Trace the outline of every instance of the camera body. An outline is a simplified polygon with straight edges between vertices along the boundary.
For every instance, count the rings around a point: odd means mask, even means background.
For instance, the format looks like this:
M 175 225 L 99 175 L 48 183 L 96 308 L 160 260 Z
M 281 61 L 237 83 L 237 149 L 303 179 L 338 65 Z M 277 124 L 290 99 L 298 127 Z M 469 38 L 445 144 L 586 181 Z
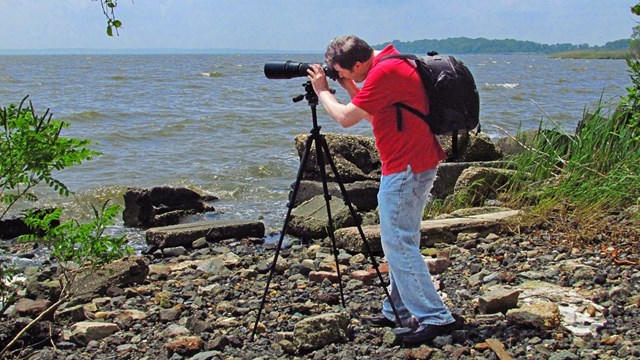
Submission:
M 265 76 L 269 79 L 289 79 L 297 77 L 304 77 L 308 75 L 307 70 L 312 63 L 295 62 L 293 61 L 288 60 L 284 61 L 272 61 L 265 63 L 264 68 Z M 337 80 L 339 76 L 338 72 L 334 69 L 326 64 L 322 64 L 322 67 L 325 72 L 326 76 L 333 80 Z

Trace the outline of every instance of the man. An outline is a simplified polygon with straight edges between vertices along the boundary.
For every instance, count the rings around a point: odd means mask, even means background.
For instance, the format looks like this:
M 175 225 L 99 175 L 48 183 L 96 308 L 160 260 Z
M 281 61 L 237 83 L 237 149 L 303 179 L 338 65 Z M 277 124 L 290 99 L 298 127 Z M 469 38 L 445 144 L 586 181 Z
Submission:
M 338 81 L 351 97 L 351 102 L 345 105 L 338 102 L 331 92 L 323 68 L 318 64 L 310 65 L 308 76 L 319 99 L 330 116 L 343 127 L 350 127 L 365 119 L 371 123 L 382 163 L 382 175 L 378 196 L 382 245 L 389 267 L 391 300 L 398 311 L 402 324 L 395 324 L 395 317 L 388 299 L 384 300 L 381 314 L 367 319 L 370 324 L 378 326 L 409 326 L 417 320 L 419 326 L 403 337 L 403 342 L 408 345 L 423 343 L 452 330 L 455 321 L 435 289 L 429 272 L 420 252 L 420 223 L 425 205 L 435 178 L 438 163 L 446 157 L 444 152 L 424 121 L 413 114 L 405 112 L 402 117 L 402 128 L 398 126 L 395 103 L 400 102 L 426 113 L 428 112 L 428 101 L 419 76 L 412 63 L 401 59 L 380 60 L 385 56 L 399 53 L 391 44 L 380 51 L 374 50 L 364 41 L 352 35 L 334 39 L 328 46 L 325 56 L 327 65 L 334 68 L 340 76 Z M 365 82 L 360 89 L 356 83 Z

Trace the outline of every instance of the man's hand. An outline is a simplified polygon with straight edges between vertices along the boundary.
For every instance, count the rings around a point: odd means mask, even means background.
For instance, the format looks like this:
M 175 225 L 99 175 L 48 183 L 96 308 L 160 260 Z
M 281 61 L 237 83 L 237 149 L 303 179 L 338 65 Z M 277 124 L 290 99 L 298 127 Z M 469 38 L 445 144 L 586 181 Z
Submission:
M 316 94 L 320 94 L 320 92 L 325 91 L 329 91 L 329 87 L 324 70 L 320 64 L 311 64 L 307 70 L 308 74 L 308 78 L 312 85 Z

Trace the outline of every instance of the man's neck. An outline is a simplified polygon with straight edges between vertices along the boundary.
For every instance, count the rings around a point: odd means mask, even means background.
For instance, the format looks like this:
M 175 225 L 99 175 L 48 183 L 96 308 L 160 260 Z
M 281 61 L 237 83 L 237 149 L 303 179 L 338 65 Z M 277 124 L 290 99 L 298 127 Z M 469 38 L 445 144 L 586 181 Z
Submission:
M 365 62 L 363 64 L 366 68 L 366 72 L 368 73 L 372 66 L 374 58 L 379 54 L 380 54 L 380 51 L 376 50 L 374 50 L 371 57 Z

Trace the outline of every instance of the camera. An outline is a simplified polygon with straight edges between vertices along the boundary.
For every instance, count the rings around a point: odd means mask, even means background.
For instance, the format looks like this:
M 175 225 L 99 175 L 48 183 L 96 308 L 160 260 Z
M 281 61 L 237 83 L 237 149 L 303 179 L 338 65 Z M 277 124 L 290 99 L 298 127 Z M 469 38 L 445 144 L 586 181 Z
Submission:
M 269 79 L 290 79 L 296 77 L 308 76 L 307 70 L 311 64 L 311 63 L 296 62 L 288 60 L 286 61 L 272 61 L 265 63 L 264 70 L 265 76 Z M 339 76 L 338 72 L 334 69 L 323 63 L 322 67 L 325 72 L 326 76 L 333 80 L 337 80 Z

